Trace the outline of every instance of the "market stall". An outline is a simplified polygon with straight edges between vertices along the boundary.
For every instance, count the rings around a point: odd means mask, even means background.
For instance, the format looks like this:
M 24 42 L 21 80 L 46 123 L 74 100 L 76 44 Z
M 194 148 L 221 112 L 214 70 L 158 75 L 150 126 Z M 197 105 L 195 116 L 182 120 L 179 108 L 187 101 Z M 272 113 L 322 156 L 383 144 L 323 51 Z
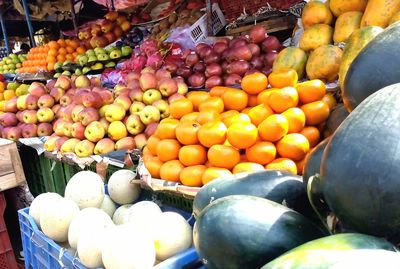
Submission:
M 196 0 L 106 1 L 96 0 L 94 4 L 69 2 L 58 21 L 71 19 L 70 28 L 63 24 L 62 35 L 55 38 L 40 32 L 43 38 L 34 37 L 30 20 L 37 16 L 52 17 L 58 1 L 50 1 L 40 13 L 24 0 L 14 7 L 27 18 L 32 48 L 26 53 L 8 53 L 0 62 L 0 132 L 3 138 L 17 142 L 26 181 L 35 199 L 29 208 L 21 209 L 19 213 L 26 268 L 241 268 L 372 268 L 383 261 L 390 261 L 390 268 L 399 268 L 400 258 L 396 252 L 399 241 L 398 224 L 398 127 L 398 57 L 395 52 L 400 34 L 400 0 L 385 4 L 377 0 L 327 1 L 204 1 Z M 84 19 L 89 5 L 98 7 L 91 20 Z M 7 16 L 1 25 L 6 38 Z

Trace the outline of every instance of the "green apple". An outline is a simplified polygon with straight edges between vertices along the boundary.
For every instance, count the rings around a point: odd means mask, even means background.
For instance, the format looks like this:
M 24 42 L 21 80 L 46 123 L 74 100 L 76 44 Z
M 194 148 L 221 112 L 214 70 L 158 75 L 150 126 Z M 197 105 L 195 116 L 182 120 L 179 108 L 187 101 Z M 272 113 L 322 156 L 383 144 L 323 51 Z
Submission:
M 15 64 L 11 63 L 7 65 L 8 69 L 12 69 L 11 70 L 15 69 Z
M 12 62 L 12 59 L 8 58 L 7 60 L 6 58 L 6 63 L 8 64 L 12 64 L 13 60 Z
M 56 64 L 55 62 L 54 68 L 55 70 L 63 68 L 62 67 L 62 63 L 61 62 L 57 62 Z
M 77 76 L 82 75 L 82 70 L 78 68 L 75 70 L 75 75 L 79 75 Z
M 86 55 L 91 56 L 95 56 L 95 51 L 91 49 L 86 51 Z
M 109 62 L 104 66 L 108 68 L 112 68 L 116 66 L 116 63 L 111 61 L 112 62 Z
M 97 47 L 97 48 L 94 49 L 95 54 L 97 55 L 102 54 L 106 54 L 106 50 L 102 48 Z
M 89 67 L 83 67 L 82 72 L 84 74 L 85 74 L 91 71 L 91 68 Z
M 121 57 L 122 55 L 122 54 L 121 50 L 117 49 L 116 49 L 110 52 L 110 58 L 112 59 L 116 59 Z
M 132 48 L 129 46 L 123 46 L 121 49 L 122 56 L 129 56 L 132 52 Z
M 105 61 L 109 60 L 109 55 L 105 53 L 100 53 L 102 54 L 98 54 L 97 57 L 99 61 Z
M 9 57 L 12 59 L 15 59 L 19 57 L 15 54 L 11 53 L 10 55 L 9 53 Z
M 70 77 L 72 75 L 70 71 L 65 71 L 61 73 L 63 74 L 61 75 L 69 76 Z
M 88 58 L 89 60 L 88 56 L 84 55 L 80 55 L 78 59 L 78 61 L 81 66 L 85 66 L 88 62 Z
M 92 142 L 88 140 L 81 140 L 75 147 L 75 154 L 79 157 L 88 157 L 93 154 L 95 146 L 96 145 Z
M 104 68 L 103 64 L 99 62 L 97 63 L 92 66 L 91 67 L 92 70 L 100 70 Z
M 148 104 L 140 113 L 140 120 L 144 123 L 142 124 L 148 125 L 151 123 L 155 122 L 159 122 L 161 117 L 160 112 L 156 107 L 149 105 Z
M 115 46 L 110 46 L 105 49 L 108 54 L 110 53 L 118 47 Z
M 11 82 L 7 84 L 7 89 L 9 90 L 13 90 L 15 91 L 20 85 L 19 83 L 15 82 Z
M 93 62 L 97 62 L 98 59 L 97 58 L 95 55 L 91 55 L 88 57 L 88 61 L 89 63 Z

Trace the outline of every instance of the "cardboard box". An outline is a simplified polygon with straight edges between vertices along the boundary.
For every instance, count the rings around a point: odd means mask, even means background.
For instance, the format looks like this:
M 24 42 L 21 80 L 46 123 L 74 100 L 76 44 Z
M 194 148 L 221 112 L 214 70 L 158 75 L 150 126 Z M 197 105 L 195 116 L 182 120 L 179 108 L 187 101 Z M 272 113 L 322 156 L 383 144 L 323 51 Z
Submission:
M 17 186 L 21 185 L 26 182 L 26 180 L 17 147 L 15 142 L 8 140 L 4 139 L 0 139 L 0 191 L 2 191 L 13 188 Z

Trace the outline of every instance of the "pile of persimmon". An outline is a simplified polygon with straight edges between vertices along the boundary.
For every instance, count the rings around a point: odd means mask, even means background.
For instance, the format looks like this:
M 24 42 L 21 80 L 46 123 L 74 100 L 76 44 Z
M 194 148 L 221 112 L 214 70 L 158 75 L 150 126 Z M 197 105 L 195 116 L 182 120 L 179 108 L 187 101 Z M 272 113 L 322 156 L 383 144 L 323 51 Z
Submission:
M 67 61 L 76 62 L 77 55 L 85 53 L 85 49 L 78 40 L 60 39 L 56 41 L 51 41 L 47 44 L 42 46 L 35 47 L 30 50 L 27 55 L 27 60 L 23 62 L 22 67 L 17 71 L 20 73 L 35 73 L 40 70 L 49 71 L 53 71 L 55 63 L 59 62 L 63 63 Z
M 188 186 L 201 186 L 216 178 L 236 173 L 269 169 L 287 171 L 296 174 L 302 174 L 304 160 L 307 153 L 320 141 L 322 127 L 336 102 L 333 96 L 326 92 L 326 85 L 318 79 L 299 83 L 296 71 L 290 69 L 271 73 L 268 77 L 261 73 L 255 73 L 245 76 L 242 80 L 240 89 L 219 86 L 212 88 L 210 92 L 196 91 L 189 93 L 186 98 L 177 99 L 170 104 L 171 117 L 161 121 L 154 135 L 149 138 L 143 153 L 144 163 L 152 177 L 181 183 Z

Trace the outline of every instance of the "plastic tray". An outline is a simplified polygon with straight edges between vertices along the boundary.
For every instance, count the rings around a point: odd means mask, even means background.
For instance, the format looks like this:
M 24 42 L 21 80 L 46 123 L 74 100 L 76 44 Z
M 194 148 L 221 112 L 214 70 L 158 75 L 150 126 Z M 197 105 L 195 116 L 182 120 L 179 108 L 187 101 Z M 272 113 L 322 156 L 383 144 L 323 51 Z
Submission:
M 17 265 L 12 247 L 10 241 L 3 215 L 6 207 L 6 201 L 3 193 L 1 191 L 0 194 L 0 269 L 18 269 Z
M 25 208 L 18 211 L 25 259 L 25 268 L 39 269 L 44 268 L 58 269 L 65 268 L 71 268 L 86 269 L 86 267 L 82 265 L 77 257 L 44 235 L 38 228 L 32 217 L 29 216 L 29 208 Z M 194 248 L 192 248 L 156 265 L 154 268 L 161 269 L 176 269 L 180 268 L 191 269 L 204 268 Z M 184 218 L 188 219 L 190 224 L 193 225 L 194 219 L 190 213 L 167 205 L 161 206 L 163 211 L 172 211 L 181 214 Z M 151 198 L 142 195 L 142 200 L 151 200 Z

